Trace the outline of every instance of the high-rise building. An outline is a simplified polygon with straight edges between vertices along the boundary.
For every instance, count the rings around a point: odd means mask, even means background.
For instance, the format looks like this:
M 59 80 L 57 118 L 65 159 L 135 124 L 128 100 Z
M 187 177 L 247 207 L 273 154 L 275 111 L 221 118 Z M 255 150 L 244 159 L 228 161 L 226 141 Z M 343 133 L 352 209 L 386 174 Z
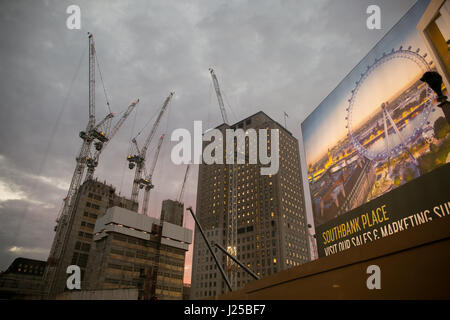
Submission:
M 94 243 L 91 251 L 92 257 L 89 261 L 87 274 L 88 290 L 122 289 L 135 288 L 139 289 L 139 299 L 148 299 L 157 298 L 167 300 L 182 300 L 183 290 L 183 283 L 185 260 L 185 254 L 192 240 L 192 231 L 177 225 L 118 207 L 109 208 L 106 214 L 97 221 L 94 231 Z
M 236 249 L 231 248 L 239 260 L 261 277 L 307 262 L 310 256 L 308 243 L 306 213 L 305 209 L 298 140 L 285 128 L 261 111 L 233 125 L 223 124 L 216 128 L 223 132 L 224 140 L 226 129 L 256 129 L 279 129 L 279 172 L 273 175 L 260 175 L 261 164 L 223 164 L 201 164 L 199 168 L 196 215 L 209 240 L 229 249 L 229 241 L 231 224 L 228 216 L 233 213 L 236 219 L 235 234 Z M 197 229 L 195 233 L 191 286 L 191 300 L 218 295 L 228 290 L 215 263 Z M 216 247 L 216 254 L 224 269 L 234 280 L 232 284 L 237 290 L 253 279 L 241 268 L 235 267 Z M 270 134 L 268 134 L 268 152 L 271 146 Z M 248 152 L 248 140 L 246 139 L 246 152 Z M 231 201 L 234 193 L 236 201 Z M 234 214 L 232 204 L 235 204 Z
M 184 207 L 183 203 L 176 201 L 168 199 L 167 200 L 163 200 L 162 204 L 161 215 L 161 220 L 180 226 L 184 225 L 183 224 L 184 211 Z
M 56 229 L 57 233 L 55 235 L 53 246 L 59 246 L 61 251 L 61 256 L 57 260 L 53 257 L 49 257 L 48 268 L 44 281 L 49 298 L 54 298 L 59 294 L 66 290 L 67 275 L 66 270 L 69 265 L 76 265 L 80 267 L 81 271 L 81 289 L 85 288 L 86 284 L 84 280 L 86 268 L 89 260 L 94 228 L 97 219 L 105 214 L 107 209 L 114 206 L 118 206 L 133 210 L 137 210 L 137 203 L 116 194 L 113 186 L 94 180 L 86 180 L 80 187 L 76 195 L 72 213 L 67 221 L 58 221 L 64 225 Z M 63 233 L 64 228 L 67 231 Z

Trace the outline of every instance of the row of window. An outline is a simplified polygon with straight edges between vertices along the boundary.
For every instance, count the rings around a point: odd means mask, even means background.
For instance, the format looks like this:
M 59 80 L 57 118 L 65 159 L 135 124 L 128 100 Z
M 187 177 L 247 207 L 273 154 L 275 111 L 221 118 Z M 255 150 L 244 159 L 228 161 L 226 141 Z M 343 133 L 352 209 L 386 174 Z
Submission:
M 95 200 L 100 201 L 102 200 L 102 197 L 100 195 L 92 194 L 94 193 L 90 193 L 89 192 L 88 197 Z
M 78 236 L 83 237 L 87 239 L 93 239 L 93 234 L 81 231 L 79 231 L 78 234 Z
M 86 254 L 75 252 L 72 259 L 72 265 L 76 265 L 80 267 L 80 268 L 84 268 L 87 266 L 88 258 L 89 257 L 88 254 Z
M 137 239 L 133 237 L 129 237 L 125 235 L 115 233 L 114 235 L 113 233 L 113 239 L 116 240 L 132 244 L 136 244 L 140 246 L 147 247 L 156 248 L 156 243 L 151 241 L 141 239 Z
M 90 213 L 86 211 L 84 213 L 84 217 L 88 217 L 93 219 L 97 219 L 98 215 L 93 213 Z
M 86 207 L 93 208 L 91 209 L 99 210 L 100 208 L 100 206 L 96 204 L 90 202 L 86 202 Z
M 90 229 L 94 229 L 95 225 L 96 224 L 89 223 L 85 221 L 82 221 L 81 224 L 82 227 L 86 227 Z
M 85 252 L 89 252 L 90 250 L 91 244 L 87 243 L 82 243 L 84 242 L 77 241 L 75 247 L 76 250 L 84 251 Z

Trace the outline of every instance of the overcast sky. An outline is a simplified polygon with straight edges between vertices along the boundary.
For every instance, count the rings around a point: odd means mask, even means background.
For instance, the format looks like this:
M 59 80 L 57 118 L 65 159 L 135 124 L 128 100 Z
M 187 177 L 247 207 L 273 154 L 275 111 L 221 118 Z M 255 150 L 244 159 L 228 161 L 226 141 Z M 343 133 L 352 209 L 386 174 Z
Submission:
M 4 270 L 18 256 L 46 260 L 54 234 L 55 220 L 68 188 L 81 142 L 78 133 L 86 127 L 88 114 L 88 96 L 87 31 L 93 33 L 103 78 L 112 111 L 121 112 L 133 99 L 140 98 L 136 116 L 132 115 L 103 153 L 95 176 L 116 186 L 123 195 L 130 196 L 133 172 L 125 166 L 131 136 L 146 124 L 171 90 L 176 92 L 160 130 L 170 134 L 176 128 L 193 129 L 193 120 L 203 120 L 205 128 L 219 125 L 221 118 L 208 69 L 214 66 L 227 103 L 231 108 L 229 118 L 234 122 L 261 110 L 283 124 L 283 110 L 289 115 L 287 127 L 296 137 L 300 137 L 300 123 L 336 86 L 413 4 L 414 0 L 390 1 L 331 0 L 309 1 L 229 1 L 225 0 L 185 1 L 44 1 L 2 0 L 0 6 L 0 68 L 1 72 L 0 161 L 0 270 Z M 162 199 L 177 197 L 186 167 L 172 164 L 169 156 L 172 145 L 167 138 L 161 153 L 155 176 L 155 187 L 151 199 L 151 216 L 159 216 Z M 75 3 L 81 7 L 81 30 L 67 30 L 66 25 L 66 7 Z M 382 30 L 367 30 L 366 25 L 368 4 L 378 4 L 381 9 Z M 196 167 L 190 176 L 184 198 L 185 204 L 195 206 L 197 171 Z M 97 73 L 96 102 L 98 120 L 107 113 L 101 82 Z M 192 245 L 188 255 L 185 280 L 190 281 Z M 193 228 L 193 220 L 187 216 L 187 227 Z

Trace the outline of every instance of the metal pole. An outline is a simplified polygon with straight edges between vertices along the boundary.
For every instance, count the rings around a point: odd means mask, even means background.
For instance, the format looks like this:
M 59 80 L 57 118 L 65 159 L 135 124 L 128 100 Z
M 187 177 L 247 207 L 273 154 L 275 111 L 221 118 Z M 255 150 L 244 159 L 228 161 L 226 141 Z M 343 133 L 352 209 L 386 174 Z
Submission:
M 220 245 L 218 243 L 214 243 L 214 245 L 218 248 L 229 257 L 237 264 L 242 267 L 245 271 L 251 275 L 254 279 L 259 280 L 259 278 L 255 273 L 229 253 Z
M 214 259 L 216 264 L 220 271 L 224 280 L 226 283 L 230 291 L 232 291 L 232 288 L 230 283 L 222 267 L 219 263 L 216 256 L 213 251 L 211 246 L 208 240 L 205 235 L 203 230 L 195 215 L 192 210 L 192 207 L 188 207 L 186 210 L 190 211 L 190 212 L 204 240 L 207 245 L 210 252 Z

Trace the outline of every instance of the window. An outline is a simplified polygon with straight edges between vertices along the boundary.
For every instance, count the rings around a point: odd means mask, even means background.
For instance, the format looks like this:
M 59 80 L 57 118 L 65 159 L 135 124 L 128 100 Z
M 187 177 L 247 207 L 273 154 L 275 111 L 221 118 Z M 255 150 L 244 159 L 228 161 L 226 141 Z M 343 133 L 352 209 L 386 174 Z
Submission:
M 108 266 L 110 268 L 120 270 L 122 269 L 120 265 L 116 264 L 109 263 Z
M 123 241 L 125 242 L 127 241 L 127 237 L 123 235 L 115 234 L 113 236 L 114 241 L 115 240 Z
M 119 280 L 108 278 L 106 278 L 105 281 L 105 283 L 118 284 L 119 284 Z
M 78 266 L 83 268 L 87 266 L 88 256 L 87 254 L 79 254 L 78 261 Z
M 111 249 L 111 253 L 113 254 L 124 255 L 124 254 L 123 250 L 112 248 Z
M 73 256 L 71 264 L 74 265 L 78 264 L 77 263 L 78 257 L 79 255 L 76 251 Z
M 91 245 L 87 243 L 82 243 L 81 246 L 81 251 L 89 252 L 90 250 Z

